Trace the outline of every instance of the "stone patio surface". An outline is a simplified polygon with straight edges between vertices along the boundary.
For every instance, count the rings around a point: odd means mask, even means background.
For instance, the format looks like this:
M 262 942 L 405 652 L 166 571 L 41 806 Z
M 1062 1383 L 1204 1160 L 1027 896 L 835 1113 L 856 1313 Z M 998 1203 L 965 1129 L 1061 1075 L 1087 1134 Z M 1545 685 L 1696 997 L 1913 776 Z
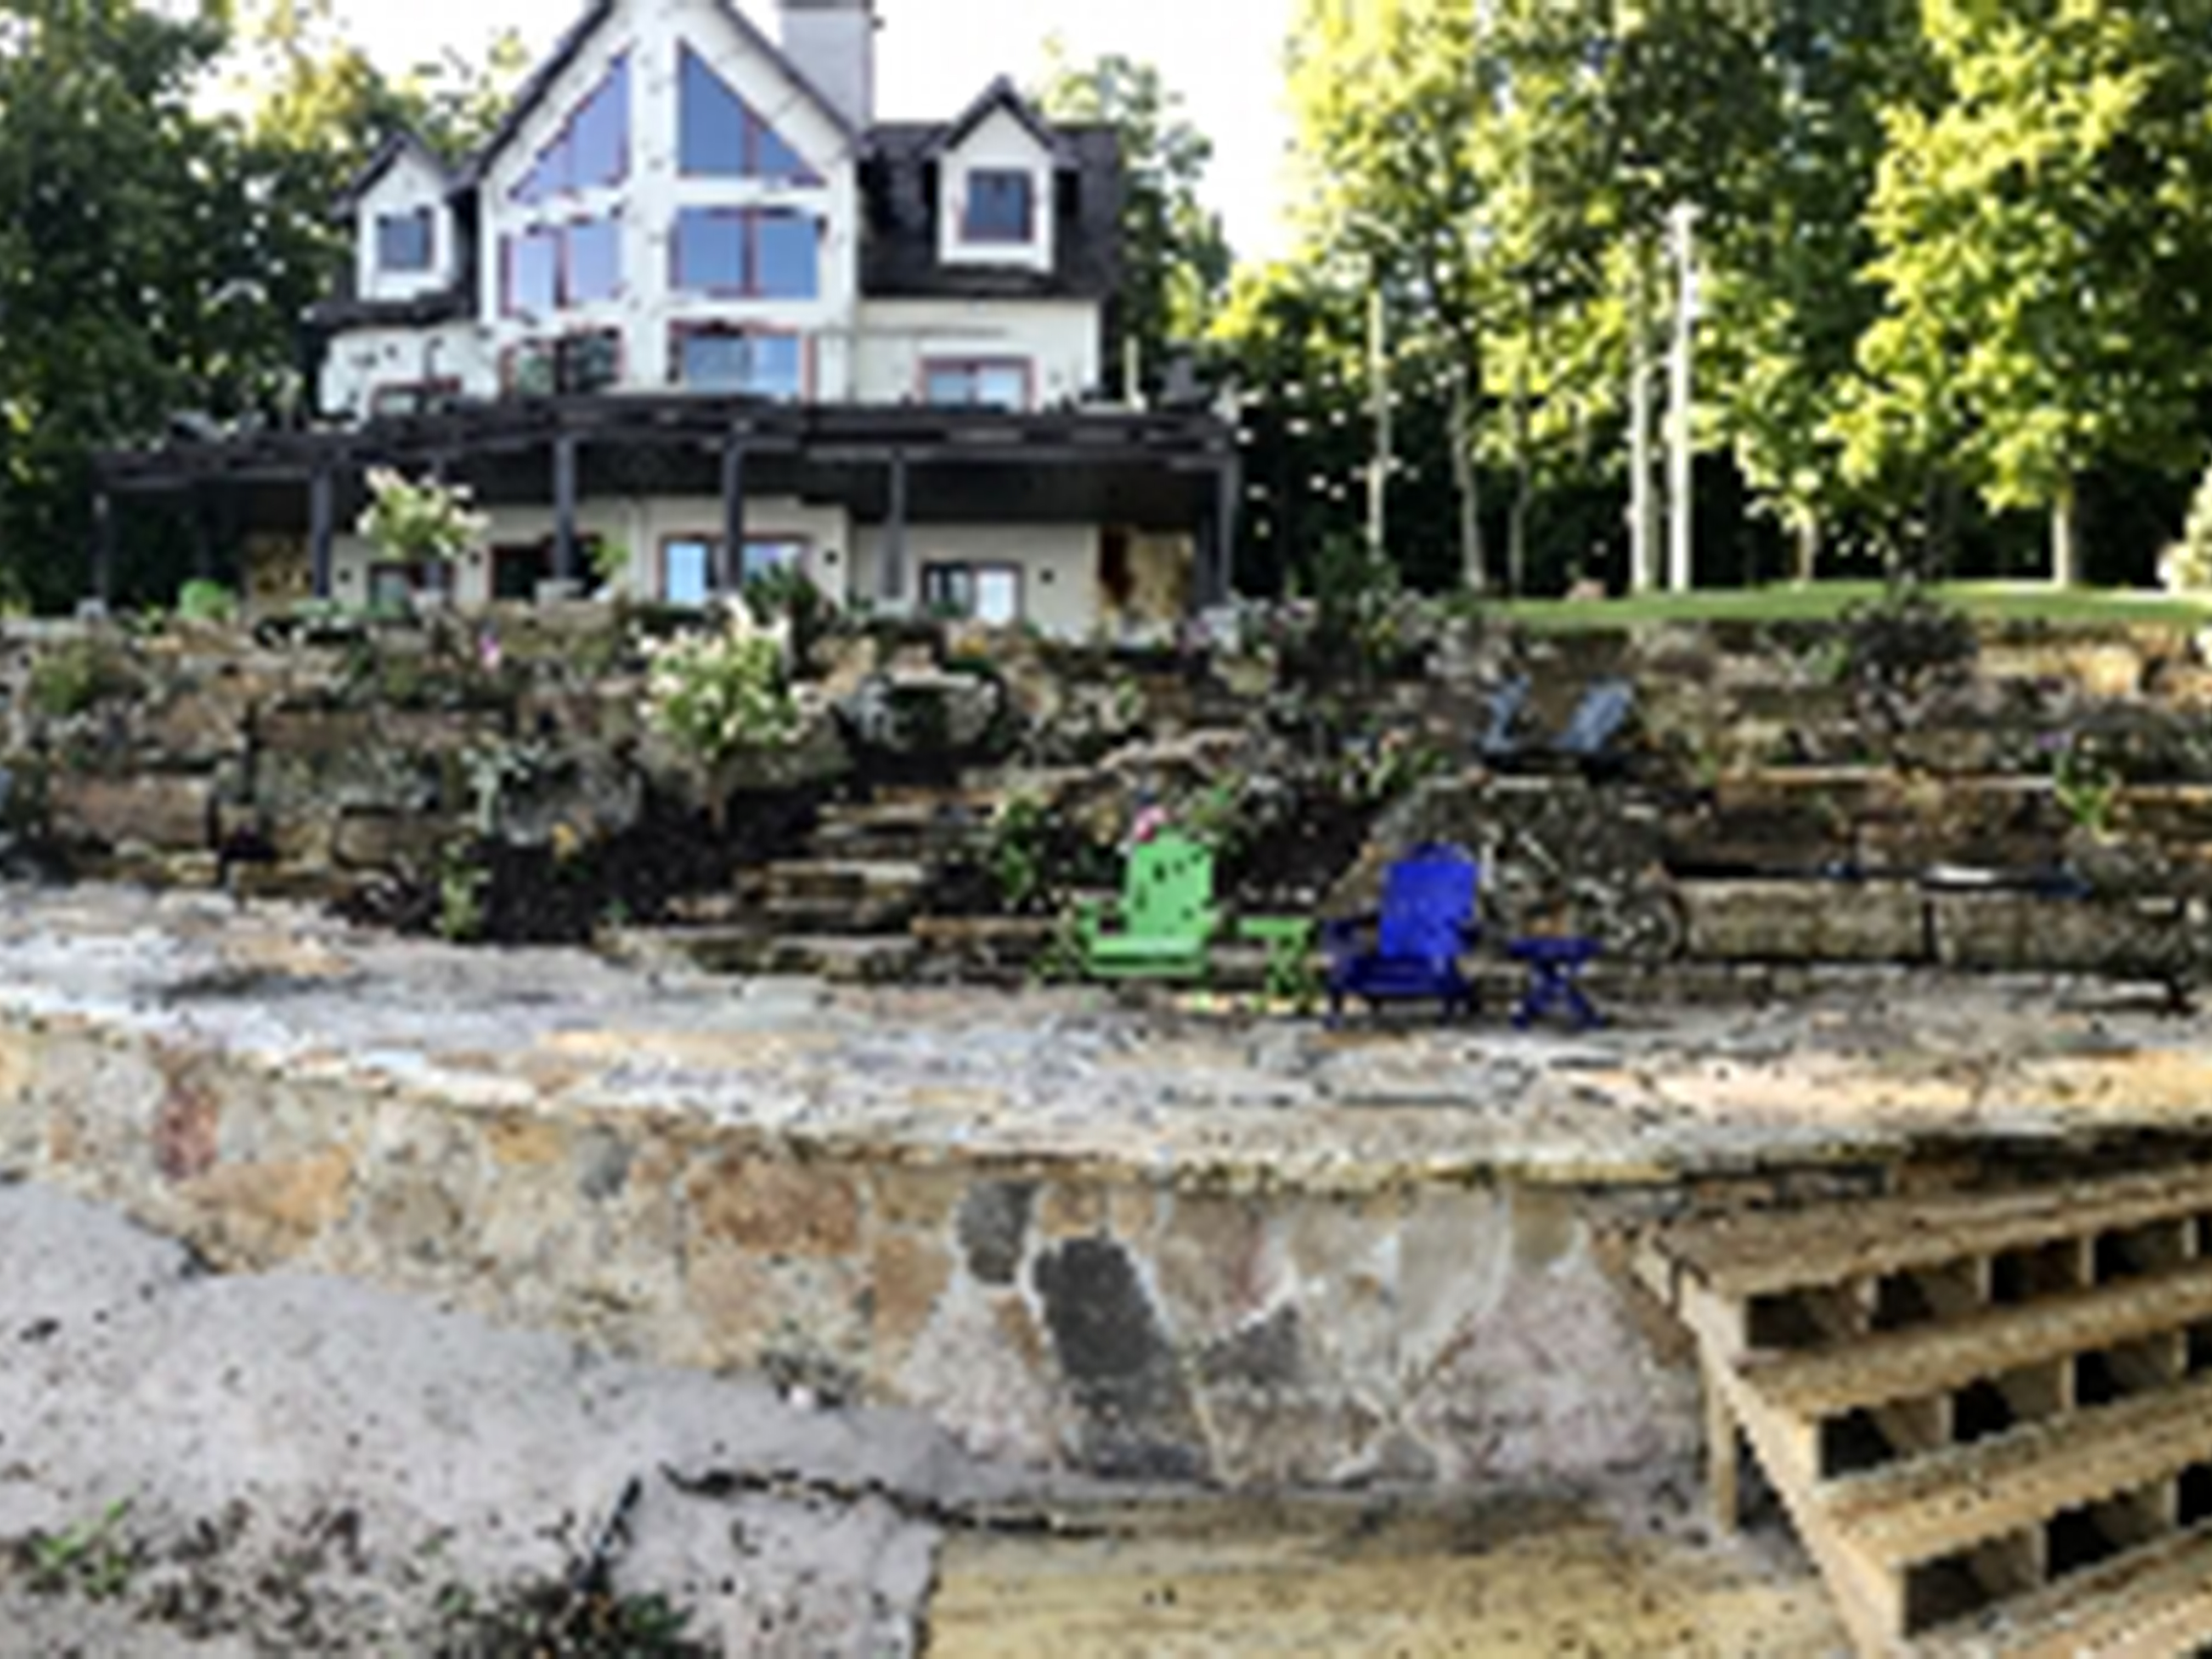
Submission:
M 1879 969 L 1826 976 L 1787 1006 L 1626 1009 L 1615 1026 L 1581 1035 L 1512 1031 L 1498 1011 L 1444 1030 L 1413 1016 L 1329 1032 L 1316 1020 L 1197 1008 L 1154 992 L 1133 1003 L 1095 989 L 858 988 L 797 980 L 724 981 L 616 967 L 579 950 L 461 948 L 380 935 L 298 908 L 109 886 L 0 890 L 0 1018 L 220 1048 L 284 1073 L 493 1109 L 677 1112 L 727 1133 L 909 1164 L 1077 1164 L 1097 1175 L 1260 1189 L 1356 1192 L 1413 1181 L 1638 1182 L 1770 1164 L 1889 1157 L 1921 1139 L 1999 1136 L 2069 1139 L 2139 1129 L 2212 1130 L 2212 1023 L 2165 1013 L 2153 988 L 2057 978 L 1964 978 Z

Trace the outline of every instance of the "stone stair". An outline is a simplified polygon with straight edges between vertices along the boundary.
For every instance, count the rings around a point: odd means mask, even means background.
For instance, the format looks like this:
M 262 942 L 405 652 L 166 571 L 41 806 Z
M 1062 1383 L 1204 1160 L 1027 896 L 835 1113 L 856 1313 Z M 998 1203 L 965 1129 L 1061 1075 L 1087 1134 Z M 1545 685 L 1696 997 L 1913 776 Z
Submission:
M 2212 1645 L 2212 1164 L 2185 1165 L 2030 1188 L 1889 1198 L 1683 1221 L 1656 1231 L 1639 1251 L 1638 1271 L 1697 1335 L 1707 1395 L 1711 1480 L 1724 1521 L 1737 1516 L 1741 1447 L 1747 1443 L 1821 1572 L 1861 1654 L 2169 1659 Z

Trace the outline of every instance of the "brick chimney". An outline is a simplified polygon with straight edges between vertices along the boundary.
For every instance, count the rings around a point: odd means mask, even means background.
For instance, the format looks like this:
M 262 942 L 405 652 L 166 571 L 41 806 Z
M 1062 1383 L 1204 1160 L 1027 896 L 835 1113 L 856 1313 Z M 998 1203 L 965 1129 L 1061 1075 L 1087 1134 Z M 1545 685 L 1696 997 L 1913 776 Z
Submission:
M 779 0 L 781 50 L 791 64 L 829 100 L 856 129 L 866 130 L 874 120 L 873 34 L 877 26 L 873 0 Z

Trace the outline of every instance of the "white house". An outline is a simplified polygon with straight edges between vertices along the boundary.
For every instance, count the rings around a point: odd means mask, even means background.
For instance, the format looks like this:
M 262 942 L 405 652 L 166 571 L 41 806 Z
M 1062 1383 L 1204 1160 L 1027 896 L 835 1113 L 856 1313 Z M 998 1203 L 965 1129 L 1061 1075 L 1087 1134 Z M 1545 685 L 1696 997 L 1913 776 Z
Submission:
M 1070 634 L 1220 596 L 1237 486 L 1232 434 L 1204 409 L 1133 410 L 1112 395 L 1121 165 L 1110 129 L 1049 125 L 1002 78 L 942 123 L 879 123 L 873 115 L 873 0 L 779 0 L 775 41 L 729 0 L 594 0 L 526 84 L 484 149 L 457 173 L 409 135 L 387 142 L 349 195 L 356 248 L 343 289 L 311 315 L 319 351 L 317 429 L 110 457 L 108 488 L 148 489 L 216 471 L 293 480 L 288 527 L 314 592 L 365 602 L 406 590 L 428 573 L 380 563 L 350 530 L 371 465 L 466 479 L 492 520 L 491 545 L 453 575 L 462 602 L 616 580 L 636 594 L 694 602 L 775 565 L 794 565 L 838 600 L 886 611 L 957 611 Z

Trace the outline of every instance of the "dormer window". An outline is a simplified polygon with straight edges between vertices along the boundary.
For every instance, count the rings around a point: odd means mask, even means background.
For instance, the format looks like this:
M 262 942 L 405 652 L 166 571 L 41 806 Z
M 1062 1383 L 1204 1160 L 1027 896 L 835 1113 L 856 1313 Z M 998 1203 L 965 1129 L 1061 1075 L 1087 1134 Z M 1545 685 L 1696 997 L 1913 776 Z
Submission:
M 433 253 L 432 210 L 427 205 L 407 211 L 378 214 L 375 222 L 376 266 L 380 272 L 422 272 L 431 268 Z
M 963 240 L 970 242 L 999 243 L 1027 243 L 1033 239 L 1033 191 L 1031 176 L 1027 172 L 1010 169 L 979 169 L 968 173 L 961 225 Z

